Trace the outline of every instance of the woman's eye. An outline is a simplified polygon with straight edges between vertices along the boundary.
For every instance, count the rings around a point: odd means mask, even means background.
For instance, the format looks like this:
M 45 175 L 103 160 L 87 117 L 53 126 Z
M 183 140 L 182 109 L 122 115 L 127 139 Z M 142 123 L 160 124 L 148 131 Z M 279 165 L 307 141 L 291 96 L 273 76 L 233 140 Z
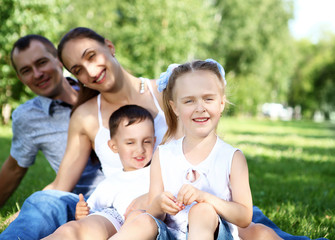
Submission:
M 88 55 L 88 59 L 91 60 L 95 55 L 95 53 L 92 53 Z

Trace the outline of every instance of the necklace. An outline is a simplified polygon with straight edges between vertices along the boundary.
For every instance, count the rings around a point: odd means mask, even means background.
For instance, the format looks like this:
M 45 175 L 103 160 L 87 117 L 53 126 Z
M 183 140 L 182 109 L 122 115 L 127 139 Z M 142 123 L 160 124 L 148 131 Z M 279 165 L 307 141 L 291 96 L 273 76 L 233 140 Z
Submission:
M 140 93 L 143 94 L 144 92 L 144 81 L 146 81 L 142 78 L 139 79 L 141 79 L 140 88 Z

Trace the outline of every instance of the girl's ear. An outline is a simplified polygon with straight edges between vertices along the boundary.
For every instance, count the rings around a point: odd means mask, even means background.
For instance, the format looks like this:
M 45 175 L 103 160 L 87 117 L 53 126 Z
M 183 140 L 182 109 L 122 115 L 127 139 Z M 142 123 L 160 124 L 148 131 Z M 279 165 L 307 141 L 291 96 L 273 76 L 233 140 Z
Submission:
M 220 105 L 220 109 L 221 113 L 222 113 L 225 107 L 226 100 L 226 96 L 224 96 L 226 95 L 222 96 Z
M 111 138 L 108 142 L 108 145 L 111 150 L 115 153 L 118 153 L 118 150 L 116 142 L 112 139 Z
M 173 111 L 178 118 L 179 115 L 177 109 L 174 102 L 171 100 L 169 100 L 169 103 Z

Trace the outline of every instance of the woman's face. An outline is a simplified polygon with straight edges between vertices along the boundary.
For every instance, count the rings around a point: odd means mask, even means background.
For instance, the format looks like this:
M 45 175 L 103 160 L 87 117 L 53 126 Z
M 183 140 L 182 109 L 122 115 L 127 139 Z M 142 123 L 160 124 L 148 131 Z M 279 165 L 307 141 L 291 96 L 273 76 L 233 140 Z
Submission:
M 114 46 L 110 41 L 106 40 L 104 45 L 95 40 L 88 38 L 83 38 L 79 39 L 72 39 L 65 44 L 62 53 L 63 62 L 67 69 L 82 83 L 89 88 L 100 91 L 108 90 L 114 86 L 115 81 L 120 73 L 120 66 L 114 56 L 115 50 Z

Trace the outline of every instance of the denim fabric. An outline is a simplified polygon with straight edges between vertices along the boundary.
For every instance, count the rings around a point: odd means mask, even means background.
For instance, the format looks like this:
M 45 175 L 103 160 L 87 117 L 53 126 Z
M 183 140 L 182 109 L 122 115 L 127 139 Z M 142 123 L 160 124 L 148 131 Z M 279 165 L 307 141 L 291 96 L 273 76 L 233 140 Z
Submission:
M 223 218 L 219 217 L 219 228 L 218 235 L 216 239 L 217 240 L 233 240 L 233 237 L 230 231 L 229 227 L 227 223 Z
M 36 240 L 47 236 L 55 231 L 61 225 L 75 218 L 75 208 L 79 199 L 78 195 L 72 193 L 54 190 L 48 190 L 36 192 L 26 199 L 26 200 L 22 206 L 19 216 L 10 224 L 0 236 L 0 240 L 13 240 L 17 239 L 24 240 Z
M 176 240 L 176 239 L 173 235 L 169 230 L 167 227 L 167 225 L 162 221 L 161 220 L 154 217 L 150 214 L 149 213 L 145 213 L 154 219 L 157 225 L 158 229 L 158 234 L 156 238 L 156 240 Z
M 216 230 L 214 234 L 214 239 L 217 240 L 234 240 L 234 239 L 230 231 L 229 227 L 227 223 L 223 218 L 219 217 L 219 221 L 218 228 Z M 186 239 L 188 239 L 188 232 L 186 232 Z

